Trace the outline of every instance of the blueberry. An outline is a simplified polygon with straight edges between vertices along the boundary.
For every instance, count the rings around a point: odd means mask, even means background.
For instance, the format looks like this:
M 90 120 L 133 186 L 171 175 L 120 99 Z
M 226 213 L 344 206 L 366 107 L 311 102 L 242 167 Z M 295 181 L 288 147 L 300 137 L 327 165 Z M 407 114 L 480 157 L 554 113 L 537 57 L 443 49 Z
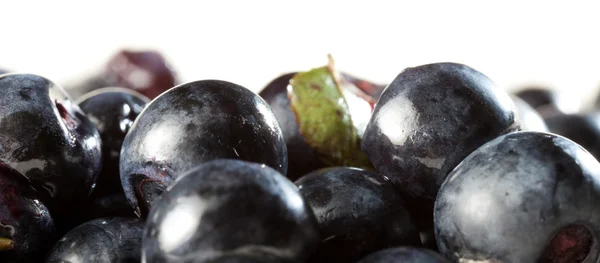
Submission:
M 88 214 L 86 220 L 102 217 L 125 216 L 133 215 L 133 212 L 126 199 L 121 183 L 119 171 L 119 160 L 122 143 L 129 129 L 137 117 L 149 101 L 146 97 L 129 89 L 119 88 L 104 88 L 89 93 L 78 99 L 77 103 L 95 125 L 98 129 L 102 140 L 102 151 L 103 161 L 101 173 L 97 179 L 96 186 L 85 210 Z
M 88 117 L 97 127 L 102 140 L 102 149 L 103 161 L 102 174 L 98 179 L 94 193 L 113 193 L 118 192 L 121 187 L 119 174 L 119 159 L 121 147 L 124 139 L 130 127 L 149 101 L 149 99 L 138 93 L 122 88 L 103 88 L 87 94 L 77 100 L 79 107 L 85 112 Z M 105 178 L 102 175 L 107 175 Z
M 433 251 L 427 249 L 410 247 L 399 247 L 397 248 L 391 248 L 379 251 L 372 254 L 362 259 L 357 263 L 449 263 L 449 261 L 444 258 L 440 255 Z
M 28 182 L 17 172 L 5 166 L 0 166 L 0 262 L 39 262 L 40 256 L 50 248 L 55 236 L 55 230 L 54 223 L 47 208 L 36 198 L 34 190 L 30 187 Z
M 467 66 L 453 63 L 437 63 L 406 69 L 384 90 L 376 105 L 373 115 L 363 137 L 362 147 L 377 170 L 392 181 L 404 196 L 417 224 L 423 229 L 431 228 L 433 205 L 436 194 L 445 177 L 463 158 L 483 144 L 505 133 L 516 130 L 518 126 L 515 120 L 515 107 L 508 94 L 481 73 Z
M 237 160 L 221 159 L 206 162 L 180 176 L 177 182 L 157 200 L 148 218 L 143 237 L 142 257 L 147 262 L 203 262 L 223 256 L 237 254 L 251 256 L 270 255 L 287 261 L 302 262 L 313 252 L 319 242 L 318 227 L 314 216 L 294 185 L 278 172 L 264 165 Z
M 54 216 L 68 216 L 79 201 L 85 199 L 91 192 L 101 165 L 101 141 L 98 131 L 76 104 L 72 103 L 68 96 L 62 89 L 46 78 L 28 74 L 5 74 L 0 77 L 0 141 L 0 162 L 17 172 L 26 179 L 37 192 L 37 196 L 46 204 Z
M 600 200 L 600 165 L 592 156 L 576 143 L 558 135 L 534 132 L 519 132 L 502 136 L 477 149 L 452 171 L 440 189 L 435 205 L 435 233 L 440 252 L 458 262 L 599 262 L 598 241 L 596 237 L 600 236 L 600 208 L 595 201 Z
M 123 142 L 120 160 L 121 181 L 126 195 L 137 214 L 143 217 L 147 214 L 153 201 L 182 173 L 205 161 L 222 158 L 240 159 L 265 164 L 276 169 L 284 175 L 287 169 L 287 155 L 286 146 L 278 123 L 268 104 L 253 92 L 235 84 L 216 80 L 205 80 L 183 84 L 168 91 L 151 102 L 137 118 Z
M 124 87 L 138 92 L 151 99 L 156 97 L 165 91 L 173 87 L 177 84 L 177 77 L 172 68 L 163 56 L 158 51 L 150 50 L 139 50 L 123 49 L 118 52 L 109 60 L 101 71 L 95 76 L 91 77 L 83 83 L 78 84 L 68 90 L 74 97 L 78 97 L 84 94 L 97 89 L 107 87 Z
M 401 196 L 384 177 L 374 173 L 359 169 L 346 167 L 335 167 L 318 170 L 303 177 L 296 182 L 302 195 L 311 207 L 319 224 L 322 241 L 315 255 L 311 258 L 310 262 L 355 262 L 366 255 L 384 248 L 403 245 L 421 245 L 418 232 L 412 221 Z
M 519 119 L 521 130 L 526 131 L 532 131 L 547 132 L 549 131 L 547 126 L 543 119 L 536 110 L 531 107 L 531 106 L 521 99 L 515 96 L 512 97 L 515 104 Z
M 108 218 L 96 219 L 85 223 L 73 229 L 64 236 L 57 242 L 47 258 L 46 263 L 77 263 L 81 262 L 92 263 L 119 263 L 140 262 L 141 248 L 141 240 L 144 224 L 137 219 L 115 217 L 117 218 Z
M 288 153 L 288 159 L 289 163 L 287 177 L 292 180 L 296 180 L 303 175 L 326 166 L 320 159 L 316 153 L 305 141 L 301 134 L 293 113 L 290 107 L 290 99 L 288 98 L 287 87 L 290 81 L 296 72 L 283 75 L 275 79 L 266 86 L 259 94 L 271 107 L 281 127 L 286 144 Z
M 289 167 L 287 177 L 294 180 L 307 173 L 329 166 L 356 166 L 366 168 L 372 168 L 364 153 L 360 152 L 360 139 L 369 120 L 375 99 L 353 84 L 366 82 L 336 71 L 333 67 L 333 61 L 330 57 L 330 63 L 327 67 L 316 68 L 306 72 L 293 72 L 280 76 L 267 85 L 259 94 L 272 108 L 282 128 L 283 135 L 287 146 L 289 157 Z
M 591 113 L 589 114 L 580 114 L 558 115 L 545 119 L 550 131 L 553 133 L 561 135 L 572 140 L 582 146 L 593 155 L 596 159 L 600 159 L 600 113 Z

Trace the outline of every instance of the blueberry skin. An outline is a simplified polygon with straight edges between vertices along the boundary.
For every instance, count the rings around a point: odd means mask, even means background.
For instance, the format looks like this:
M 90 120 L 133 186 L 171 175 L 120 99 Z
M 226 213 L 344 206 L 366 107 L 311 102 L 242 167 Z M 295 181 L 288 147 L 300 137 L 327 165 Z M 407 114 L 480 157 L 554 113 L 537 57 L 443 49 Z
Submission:
M 521 130 L 527 131 L 550 132 L 546 124 L 543 119 L 536 110 L 531 107 L 531 106 L 521 99 L 515 96 L 511 96 L 514 102 L 517 110 Z
M 38 262 L 42 259 L 40 255 L 44 254 L 52 245 L 55 239 L 56 233 L 54 223 L 47 208 L 35 197 L 35 191 L 31 188 L 26 180 L 17 172 L 6 167 L 0 166 L 0 239 L 5 239 L 13 243 L 10 245 L 0 245 L 0 262 Z
M 81 262 L 92 263 L 123 263 L 140 262 L 141 238 L 144 226 L 143 222 L 137 219 L 116 217 L 114 218 L 106 218 L 96 219 L 85 223 L 73 229 L 60 239 L 55 245 L 45 262 L 48 263 L 77 263 Z
M 73 103 L 65 92 L 51 81 L 40 76 L 28 74 L 7 74 L 0 76 L 0 140 L 0 162 L 15 170 L 27 179 L 53 214 L 69 215 L 71 205 L 85 199 L 90 194 L 101 167 L 101 141 L 98 131 L 77 105 Z
M 102 140 L 102 148 L 103 162 L 101 175 L 98 177 L 94 193 L 109 194 L 122 192 L 122 189 L 119 174 L 119 158 L 122 144 L 124 139 L 132 124 L 150 100 L 146 97 L 136 92 L 123 88 L 103 88 L 84 95 L 76 101 L 80 108 L 85 112 L 88 117 L 97 127 Z
M 467 66 L 453 63 L 435 63 L 406 69 L 397 76 L 383 92 L 377 103 L 362 140 L 362 147 L 377 170 L 389 179 L 402 193 L 419 227 L 425 229 L 430 228 L 432 223 L 432 209 L 436 194 L 445 177 L 463 158 L 483 144 L 503 134 L 516 130 L 518 126 L 515 120 L 516 111 L 514 104 L 506 92 L 481 73 Z
M 301 193 L 314 212 L 319 224 L 322 241 L 315 255 L 311 258 L 310 262 L 345 262 L 355 262 L 366 255 L 381 249 L 403 245 L 421 245 L 418 231 L 405 207 L 402 197 L 384 177 L 374 173 L 360 169 L 347 167 L 333 167 L 315 171 L 299 179 L 296 183 Z
M 444 258 L 442 256 L 435 252 L 427 249 L 411 247 L 399 247 L 397 248 L 391 248 L 379 251 L 371 254 L 359 261 L 358 263 L 449 263 L 451 262 Z
M 284 174 L 287 170 L 287 150 L 280 127 L 268 104 L 253 92 L 233 83 L 216 80 L 202 80 L 181 85 L 170 90 L 151 102 L 137 118 L 123 142 L 120 160 L 120 169 L 122 186 L 131 205 L 139 216 L 145 217 L 155 199 L 182 173 L 208 160 L 224 158 L 238 159 L 266 164 Z
M 308 173 L 317 170 L 326 166 L 319 158 L 316 152 L 307 144 L 302 135 L 291 108 L 287 88 L 290 81 L 297 72 L 292 72 L 280 76 L 269 83 L 259 94 L 271 107 L 281 127 L 286 146 L 288 153 L 288 171 L 286 176 L 293 181 Z
M 101 172 L 97 179 L 96 186 L 88 204 L 86 211 L 89 215 L 88 220 L 101 217 L 130 216 L 134 214 L 126 199 L 121 183 L 119 169 L 119 160 L 122 143 L 129 129 L 137 117 L 149 101 L 149 99 L 139 93 L 123 88 L 103 88 L 87 94 L 78 99 L 77 103 L 95 125 L 98 129 L 102 140 L 102 150 L 103 162 Z
M 435 205 L 435 233 L 440 252 L 456 261 L 485 260 L 504 262 L 583 262 L 574 260 L 553 261 L 549 260 L 545 251 L 557 233 L 571 224 L 585 226 L 591 234 L 553 243 L 557 247 L 568 245 L 585 245 L 585 240 L 600 236 L 600 207 L 596 204 L 600 197 L 600 164 L 582 148 L 566 138 L 552 134 L 533 132 L 517 132 L 500 137 L 486 144 L 467 157 L 448 177 L 440 189 Z M 589 262 L 598 262 L 598 242 L 589 251 Z M 567 248 L 565 255 L 572 254 Z
M 579 144 L 592 154 L 596 159 L 600 159 L 600 113 L 593 113 L 589 114 L 579 114 L 559 115 L 545 119 L 550 131 L 556 134 L 561 135 Z
M 174 185 L 157 200 L 148 218 L 143 237 L 142 257 L 144 262 L 204 262 L 223 256 L 237 254 L 252 256 L 270 255 L 287 261 L 302 262 L 311 254 L 319 243 L 318 226 L 314 215 L 297 190 L 296 186 L 278 172 L 267 166 L 238 160 L 222 159 L 206 162 L 182 175 Z

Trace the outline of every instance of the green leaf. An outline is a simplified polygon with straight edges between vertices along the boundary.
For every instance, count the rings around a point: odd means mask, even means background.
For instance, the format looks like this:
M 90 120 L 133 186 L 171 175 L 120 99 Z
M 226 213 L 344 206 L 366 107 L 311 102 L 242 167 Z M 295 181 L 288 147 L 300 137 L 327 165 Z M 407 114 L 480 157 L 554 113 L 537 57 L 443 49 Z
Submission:
M 292 79 L 288 88 L 288 93 L 291 103 L 291 108 L 295 116 L 304 140 L 313 148 L 325 164 L 331 166 L 352 166 L 373 169 L 366 155 L 360 148 L 360 138 L 353 124 L 348 105 L 341 88 L 330 58 L 330 64 L 327 66 L 296 74 Z

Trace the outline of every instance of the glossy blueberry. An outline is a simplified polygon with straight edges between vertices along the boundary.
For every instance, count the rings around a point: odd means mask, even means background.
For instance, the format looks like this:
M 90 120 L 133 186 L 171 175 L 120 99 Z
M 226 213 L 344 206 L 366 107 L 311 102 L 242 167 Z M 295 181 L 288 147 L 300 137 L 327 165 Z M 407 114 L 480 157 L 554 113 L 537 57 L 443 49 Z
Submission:
M 123 142 L 120 163 L 121 181 L 127 197 L 137 214 L 143 217 L 148 212 L 152 202 L 182 173 L 205 161 L 222 158 L 240 159 L 268 165 L 285 175 L 287 168 L 287 155 L 286 146 L 278 123 L 268 104 L 253 92 L 235 84 L 216 80 L 202 80 L 181 85 L 170 90 L 151 102 L 139 116 Z
M 592 113 L 590 114 L 580 114 L 558 115 L 545 119 L 550 131 L 550 132 L 561 135 L 570 139 L 582 146 L 593 155 L 596 159 L 600 159 L 600 113 Z
M 0 143 L 0 162 L 13 169 L 28 180 L 32 187 L 37 191 L 37 195 L 48 207 L 54 216 L 68 216 L 75 204 L 87 198 L 92 189 L 101 167 L 101 141 L 98 131 L 76 104 L 72 102 L 64 91 L 49 80 L 39 76 L 27 74 L 7 74 L 0 76 Z
M 448 177 L 440 189 L 435 205 L 435 233 L 440 252 L 457 262 L 599 262 L 600 208 L 596 203 L 600 198 L 600 164 L 587 152 L 577 144 L 559 135 L 534 132 L 518 132 L 499 137 L 476 150 L 463 161 Z
M 85 223 L 73 229 L 60 239 L 55 245 L 45 262 L 48 263 L 78 263 L 82 262 L 91 263 L 125 263 L 140 262 L 141 254 L 141 239 L 144 226 L 144 223 L 137 219 L 115 217 L 117 218 L 108 218 L 96 219 Z
M 296 186 L 279 173 L 267 166 L 238 160 L 221 159 L 206 162 L 182 175 L 174 185 L 157 200 L 149 216 L 144 230 L 142 256 L 145 262 L 203 262 L 223 256 L 240 254 L 251 256 L 270 255 L 287 261 L 302 262 L 312 253 L 318 244 L 319 240 L 317 223 L 312 212 L 297 190 Z
M 146 97 L 129 89 L 119 88 L 104 88 L 89 93 L 78 99 L 77 103 L 95 125 L 98 129 L 102 140 L 102 153 L 103 159 L 102 170 L 97 179 L 96 186 L 86 208 L 86 212 L 94 215 L 89 215 L 88 220 L 99 217 L 128 216 L 133 214 L 132 210 L 128 204 L 121 183 L 119 169 L 119 160 L 122 143 L 129 129 L 137 117 L 149 101 Z
M 173 87 L 177 84 L 177 77 L 169 64 L 163 56 L 158 51 L 150 50 L 137 50 L 123 49 L 116 53 L 106 64 L 100 73 L 95 76 L 90 78 L 85 82 L 70 88 L 69 91 L 74 97 L 78 97 L 84 94 L 97 89 L 107 87 L 124 87 L 138 92 L 151 99 L 156 97 L 165 91 Z
M 37 262 L 42 259 L 40 255 L 44 254 L 52 245 L 55 239 L 55 229 L 53 221 L 47 209 L 35 196 L 35 191 L 29 187 L 29 184 L 19 173 L 4 166 L 0 166 L 0 262 Z
M 410 247 L 400 247 L 396 248 L 391 248 L 383 250 L 373 253 L 359 261 L 358 263 L 449 263 L 449 261 L 437 253 L 433 251 L 427 249 Z
M 481 73 L 467 66 L 453 63 L 435 63 L 407 69 L 400 73 L 384 91 L 378 101 L 362 141 L 362 148 L 367 154 L 372 164 L 398 188 L 404 196 L 417 224 L 422 228 L 431 228 L 433 205 L 437 191 L 448 173 L 471 152 L 487 142 L 505 133 L 516 130 L 518 126 L 515 120 L 515 107 L 508 94 Z
M 287 177 L 291 180 L 295 180 L 303 175 L 318 169 L 325 167 L 325 164 L 321 161 L 316 153 L 305 141 L 301 134 L 293 113 L 290 107 L 290 99 L 288 98 L 287 87 L 291 79 L 296 73 L 292 72 L 281 76 L 275 79 L 264 88 L 259 94 L 271 107 L 281 127 L 288 153 L 288 168 Z
M 518 116 L 521 130 L 526 131 L 532 131 L 547 132 L 549 131 L 547 126 L 543 119 L 536 110 L 531 107 L 531 106 L 518 97 L 514 96 L 512 98 L 515 104 Z
M 280 76 L 269 83 L 259 94 L 266 102 L 270 104 L 277 119 L 280 124 L 287 147 L 289 166 L 287 176 L 290 180 L 295 180 L 308 173 L 323 168 L 327 166 L 320 158 L 318 154 L 306 141 L 299 127 L 296 116 L 291 107 L 288 89 L 291 80 L 298 72 L 292 72 Z M 376 98 L 371 97 L 369 92 L 377 92 L 374 83 L 372 87 L 365 87 L 372 83 L 358 79 L 347 74 L 343 74 L 339 80 L 342 88 L 346 103 L 348 104 L 349 112 L 352 116 L 352 122 L 361 137 L 370 117 L 370 113 Z M 355 86 L 355 83 L 362 84 L 362 87 Z M 367 89 L 366 91 L 361 90 L 361 87 Z
M 104 194 L 121 193 L 122 189 L 119 174 L 119 160 L 122 143 L 127 133 L 135 120 L 150 100 L 139 93 L 122 88 L 104 88 L 89 93 L 78 99 L 77 102 L 80 108 L 85 112 L 88 117 L 97 127 L 102 140 L 102 148 L 103 162 L 101 175 L 98 177 L 94 193 L 104 195 Z
M 333 167 L 319 170 L 306 175 L 296 182 L 300 192 L 312 209 L 319 224 L 322 241 L 316 253 L 309 261 L 316 263 L 355 262 L 366 255 L 384 248 L 405 245 L 420 245 L 419 234 L 411 219 L 401 196 L 384 177 L 374 173 L 359 169 L 346 167 Z

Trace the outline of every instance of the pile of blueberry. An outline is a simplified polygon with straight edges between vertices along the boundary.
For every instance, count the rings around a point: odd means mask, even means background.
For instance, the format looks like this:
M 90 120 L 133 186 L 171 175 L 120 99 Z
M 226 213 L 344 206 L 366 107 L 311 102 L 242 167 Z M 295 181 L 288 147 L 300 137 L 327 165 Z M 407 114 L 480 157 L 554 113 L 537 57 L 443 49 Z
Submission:
M 600 262 L 600 179 L 600 114 L 564 112 L 554 92 L 533 88 L 511 95 L 469 66 L 453 63 L 428 64 L 403 70 L 389 85 L 378 85 L 336 70 L 331 59 L 326 66 L 279 76 L 257 94 L 236 84 L 220 80 L 203 80 L 181 84 L 160 53 L 123 50 L 115 55 L 101 72 L 76 85 L 63 88 L 39 75 L 0 72 L 0 262 L 97 263 L 121 262 L 258 263 L 545 262 Z

